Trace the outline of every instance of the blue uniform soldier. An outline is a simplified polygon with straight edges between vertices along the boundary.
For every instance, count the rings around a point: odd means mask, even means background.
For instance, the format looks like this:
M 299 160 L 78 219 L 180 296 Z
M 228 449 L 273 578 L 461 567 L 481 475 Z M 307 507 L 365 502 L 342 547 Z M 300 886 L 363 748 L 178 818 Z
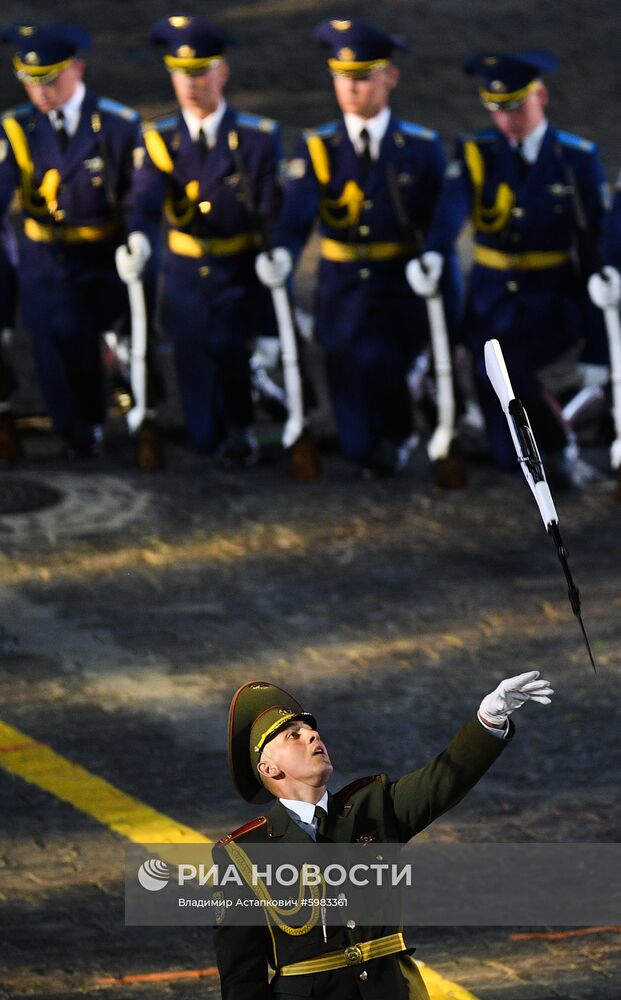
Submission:
M 19 462 L 24 455 L 13 415 L 11 398 L 16 386 L 15 375 L 7 355 L 7 350 L 11 341 L 14 324 L 16 301 L 16 256 L 15 235 L 7 221 L 0 231 L 0 460 L 11 463 Z M 0 147 L 0 158 L 2 155 L 2 147 Z
M 413 423 L 406 378 L 410 365 L 429 335 L 424 304 L 412 293 L 405 276 L 405 263 L 422 243 L 442 181 L 445 159 L 437 132 L 398 118 L 390 111 L 389 100 L 400 74 L 390 58 L 395 49 L 408 50 L 402 41 L 358 20 L 330 20 L 320 24 L 315 37 L 330 50 L 329 66 L 342 116 L 335 122 L 303 133 L 291 163 L 277 240 L 297 259 L 317 219 L 321 230 L 321 259 L 318 277 L 315 324 L 316 337 L 324 350 L 328 381 L 341 448 L 366 473 L 382 475 L 396 474 L 407 463 L 413 444 Z M 455 303 L 456 270 L 447 267 L 444 280 L 448 301 Z
M 178 15 L 160 19 L 152 29 L 151 38 L 161 49 L 181 111 L 145 127 L 146 158 L 137 173 L 129 242 L 133 252 L 122 254 L 118 271 L 125 280 L 140 271 L 149 244 L 144 235 L 151 218 L 165 206 L 166 246 L 163 252 L 163 324 L 173 343 L 180 392 L 190 441 L 200 451 L 215 455 L 226 465 L 251 465 L 258 457 L 258 446 L 252 431 L 253 416 L 249 362 L 249 341 L 274 323 L 269 295 L 256 278 L 253 261 L 263 241 L 269 244 L 279 205 L 278 171 L 281 158 L 279 128 L 274 121 L 234 111 L 221 96 L 230 72 L 223 53 L 232 40 L 202 17 Z
M 70 453 L 87 456 L 97 450 L 106 409 L 100 334 L 111 327 L 126 309 L 127 295 L 114 267 L 114 250 L 120 238 L 122 211 L 130 189 L 133 152 L 140 144 L 138 115 L 133 110 L 90 92 L 83 83 L 84 62 L 77 55 L 90 47 L 89 36 L 79 28 L 20 25 L 6 29 L 2 38 L 13 46 L 15 75 L 23 82 L 30 102 L 4 113 L 0 122 L 0 214 L 4 215 L 17 188 L 21 197 L 23 224 L 19 247 L 18 283 L 23 323 L 32 339 L 42 393 L 56 430 L 64 437 Z
M 597 264 L 597 251 L 604 216 L 604 179 L 597 148 L 592 142 L 552 127 L 545 116 L 549 93 L 541 80 L 542 73 L 556 68 L 556 58 L 542 50 L 513 54 L 489 53 L 478 55 L 465 62 L 465 72 L 482 76 L 481 99 L 493 118 L 492 128 L 458 140 L 454 158 L 448 166 L 443 191 L 427 241 L 429 256 L 423 255 L 418 289 L 423 295 L 442 267 L 442 256 L 449 253 L 465 221 L 470 217 L 474 231 L 474 264 L 470 277 L 463 331 L 464 339 L 473 352 L 491 451 L 497 465 L 514 470 L 515 454 L 504 417 L 485 375 L 483 348 L 486 339 L 499 339 L 516 393 L 523 401 L 558 485 L 570 486 L 578 476 L 559 407 L 538 378 L 537 371 L 589 335 L 589 307 L 585 280 Z

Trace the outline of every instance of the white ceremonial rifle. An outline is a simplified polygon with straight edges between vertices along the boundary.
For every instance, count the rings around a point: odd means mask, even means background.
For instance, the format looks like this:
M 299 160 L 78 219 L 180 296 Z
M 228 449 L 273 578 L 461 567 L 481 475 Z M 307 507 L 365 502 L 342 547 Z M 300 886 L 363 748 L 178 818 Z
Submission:
M 465 466 L 455 438 L 455 418 L 456 410 L 450 345 L 442 296 L 438 284 L 434 292 L 424 296 L 426 305 L 429 325 L 436 383 L 438 424 L 427 445 L 427 450 L 430 461 L 435 463 L 437 485 L 446 488 L 461 488 L 466 486 Z M 411 267 L 417 262 L 413 260 L 406 267 L 406 277 L 412 289 L 416 292 Z M 425 264 L 421 261 L 420 265 L 425 272 Z
M 292 266 L 291 255 L 283 248 L 276 248 L 258 256 L 255 263 L 257 274 L 261 282 L 270 290 L 279 333 L 285 392 L 288 409 L 288 417 L 282 433 L 282 445 L 289 452 L 292 477 L 301 481 L 312 481 L 321 477 L 319 458 L 304 415 L 303 385 L 299 359 L 294 316 L 287 285 Z
M 612 412 L 615 435 L 615 439 L 611 445 L 610 458 L 612 469 L 621 475 L 621 324 L 617 306 L 609 306 L 603 309 L 609 347 L 610 363 L 610 375 L 612 395 Z
M 135 277 L 127 283 L 131 322 L 130 378 L 134 406 L 126 413 L 126 418 L 129 429 L 132 434 L 136 433 L 141 427 L 146 415 L 147 401 L 146 353 L 147 349 L 147 317 L 144 290 L 141 278 Z
M 567 583 L 568 595 L 572 610 L 580 625 L 593 670 L 597 671 L 582 617 L 579 591 L 573 579 L 568 562 L 566 550 L 559 530 L 559 520 L 546 478 L 542 461 L 527 414 L 521 402 L 514 394 L 500 345 L 497 340 L 486 341 L 484 350 L 487 375 L 497 395 L 506 418 L 522 471 L 534 496 L 547 532 L 552 537 Z

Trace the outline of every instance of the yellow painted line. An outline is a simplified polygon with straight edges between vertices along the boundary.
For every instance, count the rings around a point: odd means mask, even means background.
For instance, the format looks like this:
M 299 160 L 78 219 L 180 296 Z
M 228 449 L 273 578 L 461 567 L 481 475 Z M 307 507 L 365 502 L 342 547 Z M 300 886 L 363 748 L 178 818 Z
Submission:
M 71 805 L 132 842 L 142 844 L 214 843 L 203 834 L 157 811 L 118 789 L 105 780 L 64 758 L 47 745 L 33 739 L 21 731 L 0 721 L 0 766 L 9 773 L 14 774 Z M 420 970 L 432 1000 L 478 1000 L 471 993 L 445 979 L 424 963 L 418 962 Z M 213 969 L 182 972 L 182 977 L 189 978 L 213 974 Z M 133 977 L 107 978 L 106 985 L 132 981 Z M 152 973 L 154 979 L 181 977 L 178 973 Z
M 417 965 L 422 976 L 430 996 L 430 1000 L 479 1000 L 476 996 L 462 987 L 448 980 L 442 976 L 425 963 L 421 961 L 417 961 Z
M 0 722 L 0 765 L 7 771 L 18 776 L 71 805 L 132 842 L 146 844 L 213 843 L 210 839 L 197 831 L 178 822 L 123 792 L 105 780 L 92 774 L 84 768 L 67 760 L 46 745 L 36 741 L 17 729 Z

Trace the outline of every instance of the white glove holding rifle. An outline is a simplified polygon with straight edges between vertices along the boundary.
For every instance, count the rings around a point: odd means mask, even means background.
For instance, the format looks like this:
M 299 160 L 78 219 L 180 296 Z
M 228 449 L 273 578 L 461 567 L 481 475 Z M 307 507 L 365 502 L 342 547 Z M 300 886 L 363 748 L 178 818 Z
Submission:
M 430 298 L 437 294 L 439 282 L 442 274 L 444 262 L 443 255 L 434 251 L 426 251 L 418 258 L 411 260 L 406 267 L 407 279 L 414 292 L 423 298 Z
M 478 715 L 481 722 L 494 728 L 504 729 L 510 714 L 530 700 L 546 705 L 551 703 L 551 696 L 554 692 L 548 681 L 540 677 L 540 672 L 535 670 L 523 673 L 509 678 L 503 679 L 495 690 L 483 698 L 478 711 Z
M 292 258 L 290 252 L 284 247 L 277 247 L 269 251 L 260 252 L 255 261 L 256 272 L 262 284 L 269 288 L 276 288 L 285 284 L 292 269 Z
M 127 238 L 127 244 L 122 245 L 117 248 L 115 256 L 117 272 L 123 282 L 129 284 L 140 279 L 146 264 L 151 256 L 151 246 L 148 238 L 144 233 L 136 231 L 129 234 Z
M 590 276 L 588 283 L 588 291 L 594 305 L 603 310 L 609 308 L 617 308 L 621 300 L 621 276 L 618 270 L 610 266 L 604 266 L 600 272 Z

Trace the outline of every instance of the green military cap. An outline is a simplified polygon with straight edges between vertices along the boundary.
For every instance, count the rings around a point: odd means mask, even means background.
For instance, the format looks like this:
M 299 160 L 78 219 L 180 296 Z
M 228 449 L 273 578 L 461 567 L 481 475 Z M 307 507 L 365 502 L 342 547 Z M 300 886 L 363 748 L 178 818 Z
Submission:
M 296 720 L 305 721 L 315 729 L 317 724 L 314 716 L 306 712 L 294 697 L 280 688 L 267 682 L 254 681 L 241 686 L 233 697 L 229 713 L 228 740 L 229 765 L 235 788 L 244 800 L 254 804 L 267 802 L 272 796 L 263 785 L 257 773 L 257 767 L 263 748 L 287 725 Z

